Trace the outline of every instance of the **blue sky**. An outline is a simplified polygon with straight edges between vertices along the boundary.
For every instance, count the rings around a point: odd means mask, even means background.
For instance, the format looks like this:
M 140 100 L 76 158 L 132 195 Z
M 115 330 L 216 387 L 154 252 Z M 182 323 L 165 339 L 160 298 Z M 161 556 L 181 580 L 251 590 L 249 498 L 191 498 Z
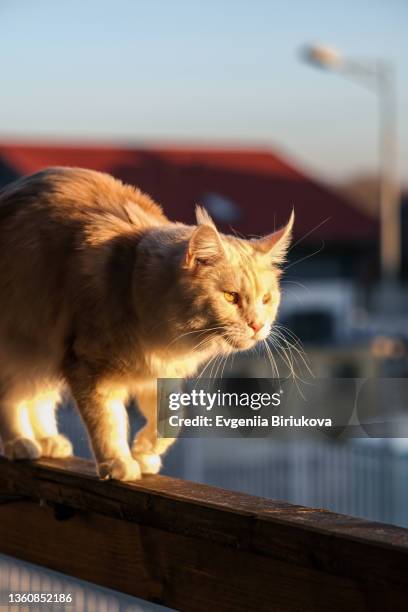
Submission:
M 304 42 L 317 41 L 329 44 L 354 57 L 385 57 L 395 62 L 398 76 L 400 175 L 408 183 L 408 3 L 404 0 L 344 0 L 340 2 L 313 0 L 264 1 L 218 0 L 58 0 L 0 0 L 0 45 L 1 71 L 0 138 L 55 138 L 62 140 L 120 141 L 142 143 L 157 141 L 262 144 L 285 151 L 305 168 L 324 178 L 338 180 L 355 173 L 375 170 L 377 162 L 377 103 L 374 95 L 336 75 L 314 69 L 299 61 L 298 49 Z

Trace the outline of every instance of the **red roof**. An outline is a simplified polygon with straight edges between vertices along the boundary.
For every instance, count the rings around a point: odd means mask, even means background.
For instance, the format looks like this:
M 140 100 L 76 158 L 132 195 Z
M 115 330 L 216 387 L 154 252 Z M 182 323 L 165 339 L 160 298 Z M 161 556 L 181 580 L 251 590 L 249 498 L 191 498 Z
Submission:
M 295 237 L 299 239 L 321 223 L 304 241 L 310 242 L 322 240 L 340 242 L 358 241 L 377 238 L 377 222 L 356 208 L 347 200 L 305 174 L 278 155 L 266 149 L 189 147 L 185 146 L 167 146 L 138 148 L 107 146 L 96 146 L 0 144 L 0 163 L 7 166 L 19 175 L 28 174 L 45 167 L 55 165 L 84 167 L 107 172 L 127 182 L 137 185 L 156 199 L 171 219 L 187 222 L 194 222 L 194 203 L 205 203 L 206 194 L 215 194 L 232 203 L 239 214 L 236 220 L 227 224 L 218 223 L 223 231 L 229 231 L 230 227 L 246 235 L 257 235 L 269 232 L 286 221 L 293 206 L 296 214 Z

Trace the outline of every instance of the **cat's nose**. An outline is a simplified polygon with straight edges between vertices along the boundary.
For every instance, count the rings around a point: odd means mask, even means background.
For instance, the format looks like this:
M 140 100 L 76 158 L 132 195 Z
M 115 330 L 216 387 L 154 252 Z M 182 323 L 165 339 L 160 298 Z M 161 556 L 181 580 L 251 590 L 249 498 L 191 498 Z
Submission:
M 253 330 L 255 334 L 262 329 L 263 325 L 264 325 L 261 321 L 257 320 L 253 320 L 253 321 L 248 322 L 248 326 Z

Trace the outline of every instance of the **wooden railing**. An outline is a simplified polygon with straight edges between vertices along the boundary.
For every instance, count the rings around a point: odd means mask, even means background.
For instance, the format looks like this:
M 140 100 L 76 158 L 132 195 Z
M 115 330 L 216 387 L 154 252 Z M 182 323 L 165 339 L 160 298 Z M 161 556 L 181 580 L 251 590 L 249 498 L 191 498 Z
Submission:
M 34 463 L 0 461 L 0 552 L 114 589 L 181 610 L 252 610 L 318 612 L 365 610 L 369 611 L 408 610 L 408 530 L 336 514 L 324 510 L 307 508 L 223 490 L 162 476 L 146 477 L 140 482 L 129 484 L 97 480 L 90 462 L 73 459 L 69 461 L 44 460 Z

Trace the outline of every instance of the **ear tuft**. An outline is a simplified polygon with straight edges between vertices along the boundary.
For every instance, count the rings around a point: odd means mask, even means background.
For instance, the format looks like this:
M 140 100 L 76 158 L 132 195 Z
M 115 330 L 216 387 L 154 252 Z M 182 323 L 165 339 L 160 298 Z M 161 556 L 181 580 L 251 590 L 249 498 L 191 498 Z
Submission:
M 264 237 L 252 241 L 255 250 L 271 257 L 272 263 L 282 263 L 285 259 L 292 236 L 292 231 L 295 217 L 293 208 L 288 223 L 284 227 Z
M 200 205 L 196 205 L 195 212 L 196 217 L 197 225 L 205 225 L 210 226 L 215 228 L 216 227 L 214 222 L 207 211 L 201 206 Z

